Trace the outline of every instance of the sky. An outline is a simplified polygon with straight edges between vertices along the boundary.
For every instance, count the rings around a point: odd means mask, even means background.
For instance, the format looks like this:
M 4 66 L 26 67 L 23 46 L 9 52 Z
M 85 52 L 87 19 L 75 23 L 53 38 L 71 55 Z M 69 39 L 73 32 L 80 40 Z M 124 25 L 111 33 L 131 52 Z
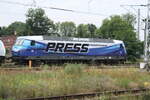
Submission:
M 82 12 L 88 12 L 88 14 L 81 13 L 77 13 L 61 11 L 52 9 L 50 9 L 42 8 L 45 10 L 46 14 L 49 18 L 55 22 L 73 21 L 73 22 L 77 24 L 77 25 L 82 23 L 85 24 L 91 23 L 96 25 L 99 28 L 102 23 L 102 22 L 105 18 L 109 18 L 109 16 L 115 15 L 119 15 L 124 14 L 130 12 L 136 15 L 137 15 L 137 9 L 140 8 L 142 17 L 140 18 L 145 18 L 146 14 L 146 8 L 142 7 L 138 7 L 120 6 L 121 5 L 134 5 L 147 4 L 147 0 L 0 0 L 0 26 L 7 26 L 13 22 L 18 21 L 20 21 L 25 22 L 26 18 L 25 14 L 26 14 L 28 9 L 30 8 L 32 7 L 7 3 L 10 2 L 15 2 L 23 4 L 33 5 L 37 5 L 35 6 L 31 6 L 33 7 L 31 8 L 43 7 L 56 7 L 58 8 L 69 9 Z M 143 23 L 141 21 L 141 32 L 143 28 Z M 97 13 L 97 15 L 93 14 L 90 13 Z M 32 3 L 35 2 L 37 3 Z

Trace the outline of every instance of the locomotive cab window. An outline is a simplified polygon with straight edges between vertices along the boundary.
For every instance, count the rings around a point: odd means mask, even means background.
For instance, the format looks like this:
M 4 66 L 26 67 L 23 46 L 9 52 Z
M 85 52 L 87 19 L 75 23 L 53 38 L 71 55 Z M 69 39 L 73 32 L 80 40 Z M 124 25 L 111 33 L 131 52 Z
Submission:
M 16 40 L 15 46 L 16 45 L 22 45 L 22 44 L 24 41 L 24 39 L 20 39 Z
M 124 45 L 120 44 L 120 48 L 123 48 L 123 46 Z
M 32 40 L 26 40 L 26 38 L 23 42 L 23 46 L 34 46 L 35 44 L 35 42 L 30 41 Z
M 35 46 L 35 40 L 32 40 L 31 42 L 31 46 Z

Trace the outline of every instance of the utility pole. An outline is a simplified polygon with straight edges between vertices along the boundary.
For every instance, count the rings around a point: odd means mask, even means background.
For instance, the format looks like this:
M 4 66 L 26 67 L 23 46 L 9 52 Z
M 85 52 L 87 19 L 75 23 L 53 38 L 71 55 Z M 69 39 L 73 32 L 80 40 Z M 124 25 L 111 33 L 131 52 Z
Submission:
M 148 0 L 147 9 L 147 14 L 146 23 L 145 30 L 145 34 L 144 45 L 145 43 L 144 48 L 144 61 L 148 63 L 148 51 L 149 47 L 148 43 L 149 29 L 149 20 L 150 14 L 149 16 L 150 12 L 150 0 Z
M 138 9 L 138 21 L 137 34 L 137 39 L 140 40 L 140 9 Z
M 33 1 L 32 6 L 35 7 L 37 6 L 37 4 L 36 0 L 31 0 Z
M 88 3 L 88 12 L 90 12 L 90 3 L 94 0 L 89 0 Z
M 150 25 L 150 21 L 149 23 L 150 19 L 150 0 L 148 0 L 147 3 L 147 5 L 122 5 L 125 6 L 130 6 L 131 7 L 136 6 L 140 6 L 147 7 L 147 16 L 145 22 L 145 26 L 144 35 L 145 33 L 144 38 L 144 62 L 142 63 L 141 61 L 140 65 L 140 68 L 146 68 L 149 72 L 150 70 L 150 66 L 148 62 L 149 58 L 148 49 L 149 51 L 149 46 L 148 41 L 149 41 L 150 27 L 149 29 Z M 138 9 L 138 24 L 137 35 L 138 40 L 140 36 L 140 9 Z

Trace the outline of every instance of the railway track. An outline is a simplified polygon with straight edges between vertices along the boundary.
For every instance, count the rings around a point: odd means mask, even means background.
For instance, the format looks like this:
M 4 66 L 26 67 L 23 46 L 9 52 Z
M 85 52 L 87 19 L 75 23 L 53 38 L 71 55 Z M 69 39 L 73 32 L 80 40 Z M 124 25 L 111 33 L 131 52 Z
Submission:
M 39 67 L 35 67 L 29 68 L 28 66 L 24 66 L 20 65 L 21 66 L 17 65 L 11 64 L 12 65 L 8 64 L 9 65 L 5 64 L 4 66 L 0 66 L 0 71 L 15 71 L 30 70 L 40 71 L 46 68 L 44 68 L 44 65 Z M 90 65 L 92 66 L 88 65 L 91 67 L 94 67 L 98 69 L 111 69 L 126 68 L 138 68 L 140 67 L 136 64 L 122 64 L 118 65 Z M 51 69 L 55 70 L 60 69 L 65 67 L 61 67 L 64 65 L 61 66 L 52 67 L 50 66 L 45 69 L 47 70 L 53 70 Z
M 75 94 L 67 95 L 59 96 L 45 97 L 30 98 L 21 99 L 24 100 L 69 100 L 76 99 L 74 100 L 79 99 L 85 100 L 85 98 L 90 98 L 103 96 L 108 95 L 112 95 L 112 97 L 115 96 L 116 97 L 117 96 L 130 94 L 133 95 L 131 96 L 136 95 L 134 96 L 139 95 L 150 91 L 150 89 L 142 88 L 144 89 L 131 89 L 125 90 L 111 91 L 99 92 L 93 93 L 89 93 Z

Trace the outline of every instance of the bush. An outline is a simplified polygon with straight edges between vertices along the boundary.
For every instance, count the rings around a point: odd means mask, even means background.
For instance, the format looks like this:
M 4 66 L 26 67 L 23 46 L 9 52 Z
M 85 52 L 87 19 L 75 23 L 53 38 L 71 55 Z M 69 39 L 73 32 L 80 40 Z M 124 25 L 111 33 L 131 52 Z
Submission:
M 77 75 L 81 75 L 83 71 L 83 67 L 85 67 L 81 64 L 68 64 L 65 66 L 65 70 L 64 70 L 66 74 Z
M 55 70 L 55 69 L 50 70 L 34 71 L 29 71 L 25 70 L 20 72 L 21 71 L 4 71 L 0 71 L 0 100 L 14 100 L 19 100 L 23 98 L 39 97 L 52 96 L 62 95 L 79 93 L 83 93 L 96 92 L 113 90 L 124 89 L 149 87 L 150 85 L 150 80 L 149 82 L 150 77 L 149 73 L 144 73 L 139 71 L 139 69 L 105 69 L 89 68 L 85 68 L 83 64 L 66 64 L 64 69 Z

